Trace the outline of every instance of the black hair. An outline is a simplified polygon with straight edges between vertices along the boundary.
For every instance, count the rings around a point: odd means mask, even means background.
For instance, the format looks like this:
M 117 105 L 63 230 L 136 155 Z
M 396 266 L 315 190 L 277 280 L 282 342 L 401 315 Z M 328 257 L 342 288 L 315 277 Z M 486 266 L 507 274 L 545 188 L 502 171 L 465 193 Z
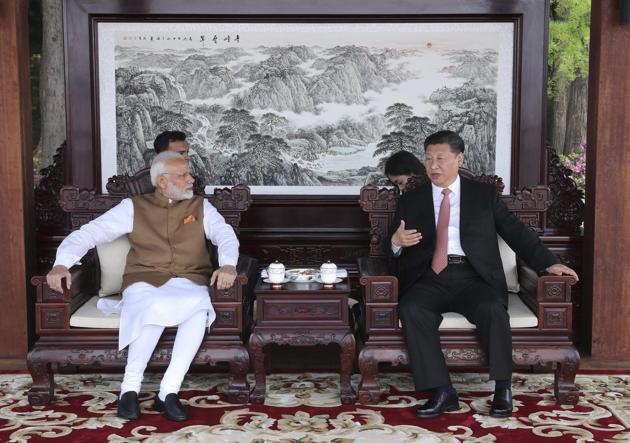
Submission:
M 447 130 L 443 130 L 434 133 L 430 135 L 425 139 L 424 144 L 425 152 L 429 145 L 442 144 L 448 144 L 451 150 L 454 154 L 463 153 L 464 151 L 464 142 L 460 136 L 456 133 L 452 131 Z
M 186 133 L 179 131 L 164 131 L 158 135 L 155 139 L 153 144 L 155 150 L 158 154 L 167 150 L 170 142 L 177 141 L 186 141 Z
M 410 175 L 413 176 L 421 176 L 425 175 L 426 171 L 425 167 L 415 155 L 407 151 L 402 150 L 392 155 L 385 161 L 384 172 L 386 176 Z

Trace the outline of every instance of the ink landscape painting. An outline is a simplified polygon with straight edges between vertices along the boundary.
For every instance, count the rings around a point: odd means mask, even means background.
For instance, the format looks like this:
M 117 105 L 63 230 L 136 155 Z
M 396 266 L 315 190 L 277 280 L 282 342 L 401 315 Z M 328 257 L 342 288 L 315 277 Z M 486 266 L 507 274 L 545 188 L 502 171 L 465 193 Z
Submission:
M 466 144 L 466 167 L 477 173 L 501 175 L 509 190 L 511 152 L 513 43 L 514 35 L 512 23 L 100 23 L 99 28 L 99 88 L 102 180 L 116 174 L 131 174 L 151 164 L 154 136 L 165 130 L 179 130 L 187 133 L 192 171 L 206 186 L 209 193 L 213 187 L 244 183 L 260 194 L 356 194 L 364 184 L 387 184 L 382 172 L 383 161 L 394 152 L 405 149 L 424 159 L 423 140 L 435 130 L 449 129 L 460 133 Z

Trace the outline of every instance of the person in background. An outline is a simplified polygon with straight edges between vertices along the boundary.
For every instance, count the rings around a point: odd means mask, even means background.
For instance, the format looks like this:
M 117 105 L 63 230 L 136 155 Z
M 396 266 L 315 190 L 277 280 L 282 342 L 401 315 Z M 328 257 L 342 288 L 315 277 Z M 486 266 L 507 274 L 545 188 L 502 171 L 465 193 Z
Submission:
M 186 133 L 179 131 L 164 131 L 157 136 L 154 141 L 154 148 L 156 153 L 158 154 L 165 151 L 171 151 L 179 153 L 184 159 L 189 160 L 189 145 L 186 139 Z
M 385 163 L 384 172 L 391 183 L 398 187 L 401 193 L 406 191 L 408 186 L 412 188 L 412 182 L 415 187 L 415 180 L 426 176 L 426 171 L 425 167 L 415 155 L 407 151 L 402 150 L 390 156 Z

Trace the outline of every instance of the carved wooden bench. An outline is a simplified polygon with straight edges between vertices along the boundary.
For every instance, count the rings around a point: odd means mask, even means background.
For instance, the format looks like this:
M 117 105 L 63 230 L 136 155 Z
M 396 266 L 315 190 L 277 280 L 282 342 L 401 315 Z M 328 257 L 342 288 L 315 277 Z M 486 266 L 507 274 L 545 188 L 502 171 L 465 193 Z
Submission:
M 51 290 L 46 283 L 46 276 L 34 276 L 31 281 L 36 287 L 35 319 L 38 338 L 26 359 L 34 383 L 28 393 L 29 402 L 33 405 L 47 405 L 54 399 L 54 366 L 71 370 L 77 366 L 98 367 L 111 367 L 124 366 L 128 350 L 118 351 L 118 316 L 105 316 L 96 309 L 97 293 L 102 290 L 101 267 L 96 249 L 92 249 L 81 259 L 81 264 L 72 267 L 72 288 L 61 293 Z M 211 289 L 210 294 L 217 317 L 210 330 L 206 334 L 192 365 L 215 365 L 226 362 L 229 366 L 228 401 L 236 403 L 247 403 L 249 398 L 249 387 L 246 376 L 249 365 L 249 355 L 242 341 L 248 338 L 252 315 L 254 275 L 257 269 L 256 261 L 246 256 L 240 255 L 237 267 L 238 274 L 235 285 L 227 290 L 216 290 L 216 286 Z M 132 177 L 120 176 L 111 178 L 107 187 L 110 194 L 101 194 L 68 186 L 63 187 L 60 193 L 60 205 L 70 217 L 72 229 L 76 229 L 113 207 L 126 197 L 152 191 L 147 169 Z M 218 190 L 208 199 L 237 232 L 241 215 L 252 204 L 248 186 L 238 186 Z M 168 366 L 176 329 L 167 327 L 148 365 Z M 212 256 L 216 261 L 216 252 L 213 247 Z M 196 194 L 203 191 L 197 186 Z
M 563 404 L 577 404 L 579 393 L 574 382 L 579 363 L 579 355 L 572 342 L 572 308 L 571 288 L 576 279 L 566 276 L 539 276 L 519 261 L 507 264 L 504 255 L 514 254 L 503 241 L 502 257 L 506 274 L 511 267 L 514 273 L 512 286 L 508 277 L 508 286 L 512 291 L 509 304 L 513 341 L 513 360 L 516 366 L 532 366 L 551 363 L 555 365 L 554 390 L 557 402 Z M 360 258 L 358 263 L 362 296 L 359 312 L 358 332 L 360 347 L 358 363 L 362 379 L 359 389 L 359 402 L 374 403 L 380 400 L 381 390 L 377 379 L 380 363 L 408 364 L 408 356 L 397 311 L 398 283 L 393 263 L 388 263 L 382 248 L 395 212 L 398 198 L 397 189 L 364 186 L 361 191 L 359 205 L 369 215 L 370 229 L 370 256 Z M 442 350 L 449 366 L 470 366 L 487 365 L 486 356 L 477 339 L 474 327 L 457 313 L 446 313 L 440 328 Z M 529 226 L 540 233 L 545 231 L 545 213 L 551 200 L 548 187 L 538 186 L 517 192 L 513 195 L 500 195 L 503 202 Z M 502 179 L 495 176 L 474 177 L 462 169 L 462 175 L 481 181 L 495 184 L 501 194 L 503 187 Z

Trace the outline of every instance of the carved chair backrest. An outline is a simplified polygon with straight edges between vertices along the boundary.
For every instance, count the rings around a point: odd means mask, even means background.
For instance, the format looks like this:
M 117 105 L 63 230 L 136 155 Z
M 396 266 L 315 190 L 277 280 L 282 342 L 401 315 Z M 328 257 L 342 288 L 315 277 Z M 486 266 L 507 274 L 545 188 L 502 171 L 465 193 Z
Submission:
M 97 217 L 119 203 L 122 199 L 155 191 L 155 189 L 150 180 L 150 168 L 144 168 L 132 176 L 126 175 L 119 175 L 111 177 L 106 185 L 108 194 L 99 194 L 94 190 L 80 190 L 73 186 L 63 186 L 59 195 L 60 205 L 65 212 L 70 214 L 71 230 L 77 229 L 82 225 Z M 242 213 L 248 209 L 252 201 L 249 187 L 245 185 L 237 185 L 231 188 L 215 188 L 213 195 L 205 195 L 203 183 L 196 178 L 193 190 L 195 194 L 205 196 L 232 227 L 238 232 Z
M 521 190 L 509 195 L 503 195 L 504 184 L 502 178 L 495 175 L 484 175 L 476 176 L 470 171 L 464 168 L 460 168 L 460 176 L 481 182 L 495 185 L 502 201 L 529 226 L 538 232 L 544 232 L 546 225 L 545 213 L 551 202 L 549 188 L 545 186 L 537 186 Z M 370 246 L 369 257 L 374 258 L 384 257 L 383 243 L 386 238 L 390 226 L 393 220 L 400 194 L 397 187 L 385 187 L 381 188 L 371 185 L 367 185 L 361 188 L 359 200 L 360 207 L 368 214 L 370 226 L 369 237 Z M 411 178 L 407 185 L 408 190 L 428 182 L 428 176 Z
M 134 196 L 153 192 L 156 188 L 151 184 L 150 173 L 150 168 L 144 168 L 137 172 L 133 176 L 125 175 L 116 175 L 109 178 L 106 187 L 109 194 L 119 194 L 127 196 Z M 195 181 L 193 185 L 193 191 L 195 195 L 204 195 L 204 184 L 199 178 L 194 177 Z

